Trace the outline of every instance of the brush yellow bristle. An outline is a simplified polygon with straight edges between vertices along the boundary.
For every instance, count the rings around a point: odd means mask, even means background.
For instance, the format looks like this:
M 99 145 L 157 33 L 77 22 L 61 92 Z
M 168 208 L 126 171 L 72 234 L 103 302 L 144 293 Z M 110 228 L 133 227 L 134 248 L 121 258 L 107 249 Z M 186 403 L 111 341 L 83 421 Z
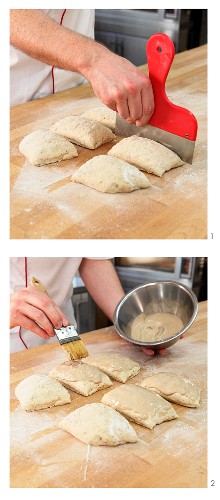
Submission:
M 62 346 L 68 353 L 71 359 L 76 360 L 74 359 L 78 359 L 89 356 L 88 355 L 88 352 L 85 346 L 81 340 L 76 340 L 78 341 L 67 342 L 69 343 L 62 344 Z

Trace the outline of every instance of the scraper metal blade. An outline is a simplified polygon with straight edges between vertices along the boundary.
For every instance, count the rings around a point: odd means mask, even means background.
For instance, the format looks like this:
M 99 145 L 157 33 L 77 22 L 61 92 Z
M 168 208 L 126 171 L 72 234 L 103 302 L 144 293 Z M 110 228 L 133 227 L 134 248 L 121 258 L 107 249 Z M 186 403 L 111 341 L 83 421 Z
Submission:
M 175 53 L 174 45 L 171 39 L 165 34 L 158 33 L 152 36 L 148 41 L 146 45 L 146 52 L 149 72 L 149 76 L 153 88 L 155 105 L 154 112 L 148 124 L 144 127 L 138 127 L 133 124 L 129 124 L 116 113 L 116 134 L 126 137 L 133 135 L 149 138 L 160 143 L 173 151 L 184 161 L 191 164 L 192 162 L 198 126 L 195 116 L 187 109 L 176 105 L 169 100 L 165 91 L 165 84 Z

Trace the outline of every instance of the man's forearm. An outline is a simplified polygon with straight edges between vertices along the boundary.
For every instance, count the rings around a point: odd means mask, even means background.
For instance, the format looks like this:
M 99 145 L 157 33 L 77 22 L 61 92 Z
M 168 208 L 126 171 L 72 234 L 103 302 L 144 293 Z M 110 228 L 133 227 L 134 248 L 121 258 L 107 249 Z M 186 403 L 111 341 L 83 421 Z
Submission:
M 103 311 L 112 322 L 113 320 L 113 313 L 118 303 L 125 294 L 122 287 L 114 267 L 110 260 L 93 260 L 84 258 L 79 269 L 80 274 L 89 292 L 97 304 Z
M 93 40 L 85 36 L 70 30 L 60 25 L 40 10 L 34 9 L 12 9 L 10 17 L 10 43 L 14 46 L 28 55 L 52 66 L 66 70 L 78 72 L 89 79 L 89 73 L 95 62 L 107 49 Z
M 96 96 L 106 105 L 113 110 L 118 112 L 121 117 L 140 126 L 146 125 L 153 113 L 154 107 L 154 99 L 152 87 L 149 77 L 137 68 L 128 60 L 112 52 L 103 45 L 78 33 L 73 32 L 58 24 L 40 10 L 32 9 L 17 9 L 11 11 L 11 44 L 30 56 L 54 67 L 82 74 L 90 83 Z

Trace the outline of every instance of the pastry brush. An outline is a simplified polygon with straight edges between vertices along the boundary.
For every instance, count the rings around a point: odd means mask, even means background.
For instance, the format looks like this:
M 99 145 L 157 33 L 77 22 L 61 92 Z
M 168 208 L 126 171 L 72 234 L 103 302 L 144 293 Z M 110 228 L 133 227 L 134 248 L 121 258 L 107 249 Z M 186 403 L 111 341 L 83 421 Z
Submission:
M 66 327 L 61 327 L 60 329 L 54 328 L 54 331 L 57 337 L 60 344 L 69 355 L 72 360 L 83 358 L 88 356 L 88 352 L 85 346 L 79 336 L 74 325 L 69 325 Z M 39 279 L 32 277 L 32 285 L 39 290 L 49 296 L 49 295 L 46 289 Z

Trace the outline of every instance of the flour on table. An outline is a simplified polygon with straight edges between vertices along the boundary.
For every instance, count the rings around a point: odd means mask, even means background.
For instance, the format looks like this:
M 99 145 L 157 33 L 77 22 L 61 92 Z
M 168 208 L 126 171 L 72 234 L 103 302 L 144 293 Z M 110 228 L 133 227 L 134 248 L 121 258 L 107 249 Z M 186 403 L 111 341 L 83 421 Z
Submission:
M 137 441 L 137 436 L 135 431 L 126 419 L 116 411 L 101 403 L 92 403 L 81 407 L 71 413 L 60 422 L 59 427 L 64 430 L 70 433 L 75 437 L 85 443 L 97 446 L 115 446 L 126 443 L 133 443 Z
M 173 168 L 184 165 L 184 163 L 174 152 L 157 142 L 146 138 L 135 136 L 130 136 L 132 137 L 125 138 L 120 141 L 108 151 L 108 155 L 117 157 L 132 164 L 142 170 L 146 172 L 154 174 L 160 177 L 167 171 Z
M 53 133 L 49 131 L 40 130 L 36 130 L 23 138 L 19 145 L 19 151 L 29 160 L 32 165 L 39 166 L 53 163 L 79 156 L 76 147 L 70 142 L 63 137 L 60 137 Z
M 83 184 L 102 192 L 111 193 L 118 193 L 131 192 L 138 189 L 150 187 L 150 183 L 146 176 L 135 167 L 122 160 L 104 155 L 100 155 L 89 160 L 78 169 L 72 176 L 72 181 Z

